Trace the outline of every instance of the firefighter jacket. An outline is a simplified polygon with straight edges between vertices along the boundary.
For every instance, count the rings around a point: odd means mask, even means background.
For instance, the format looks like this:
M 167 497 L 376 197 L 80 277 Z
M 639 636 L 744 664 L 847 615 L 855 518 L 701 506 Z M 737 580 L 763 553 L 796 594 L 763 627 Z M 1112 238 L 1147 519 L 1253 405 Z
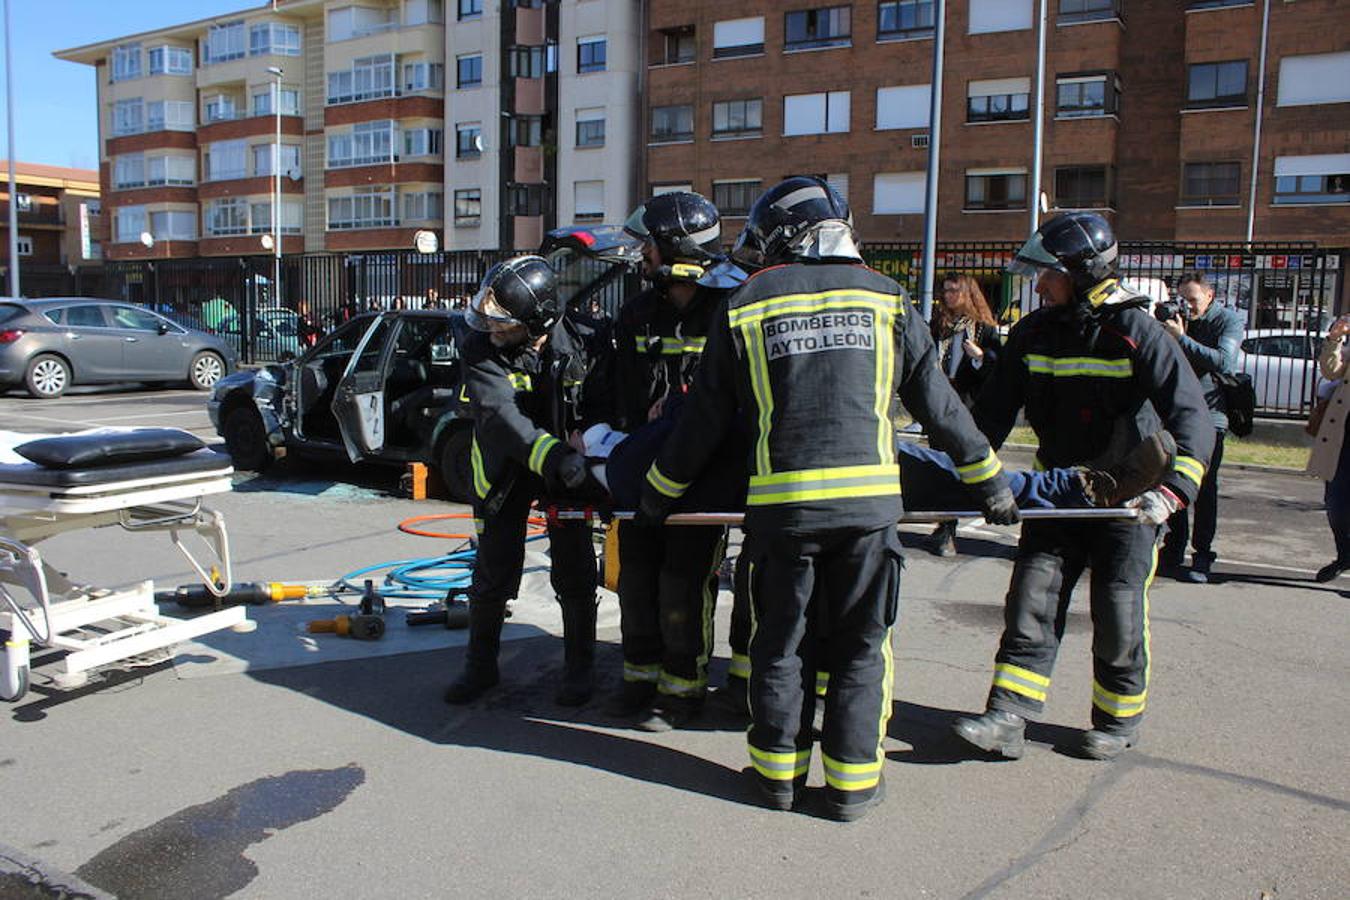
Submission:
M 898 283 L 864 266 L 834 263 L 796 264 L 762 270 L 738 289 L 716 315 L 683 419 L 647 474 L 647 485 L 668 499 L 679 498 L 730 432 L 738 409 L 751 420 L 746 528 L 805 534 L 836 530 L 870 530 L 894 524 L 903 512 L 894 445 L 897 391 L 906 408 L 925 425 L 934 442 L 953 457 L 963 481 L 978 493 L 1002 487 L 1001 466 L 936 363 L 936 352 L 928 329 Z
M 463 347 L 464 392 L 468 398 L 474 426 L 471 462 L 474 491 L 479 500 L 486 499 L 496 484 L 513 479 L 523 469 L 544 476 L 568 449 L 566 442 L 568 432 L 608 420 L 612 361 L 609 327 L 570 312 L 558 321 L 544 345 L 536 351 L 527 344 L 506 349 L 494 346 L 486 333 L 472 332 Z
M 712 317 L 726 292 L 699 287 L 689 305 L 680 311 L 667 300 L 661 287 L 653 287 L 638 293 L 622 306 L 615 327 L 615 399 L 614 422 L 618 430 L 632 432 L 648 421 L 648 412 L 654 403 L 672 394 L 687 391 L 704 349 Z
M 1015 422 L 1019 409 L 1025 408 L 1026 419 L 1039 438 L 1037 466 L 1047 468 L 1083 465 L 1106 467 L 1116 463 L 1145 437 L 1165 426 L 1178 445 L 1175 467 L 1162 484 L 1187 505 L 1194 500 L 1213 449 L 1215 433 L 1200 385 L 1176 341 L 1145 310 L 1146 298 L 1123 289 L 1112 279 L 1095 288 L 1089 298 L 1102 298 L 1094 305 L 1046 306 L 1027 315 L 1013 328 L 994 373 L 981 392 L 974 409 L 975 419 L 996 448 L 1002 445 Z

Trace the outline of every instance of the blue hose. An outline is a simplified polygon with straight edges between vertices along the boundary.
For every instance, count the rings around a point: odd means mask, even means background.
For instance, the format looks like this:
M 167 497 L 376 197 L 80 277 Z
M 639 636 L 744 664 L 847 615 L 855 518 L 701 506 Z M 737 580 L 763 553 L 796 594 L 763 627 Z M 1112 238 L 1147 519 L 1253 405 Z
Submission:
M 388 570 L 383 578 L 383 584 L 376 589 L 387 599 L 406 599 L 432 601 L 444 600 L 452 590 L 463 591 L 470 585 L 477 549 L 471 544 L 466 547 L 440 556 L 408 559 L 379 563 L 354 570 L 342 576 L 337 583 L 337 588 L 360 593 L 363 579 L 375 573 Z M 527 542 L 541 539 L 544 535 L 527 537 Z

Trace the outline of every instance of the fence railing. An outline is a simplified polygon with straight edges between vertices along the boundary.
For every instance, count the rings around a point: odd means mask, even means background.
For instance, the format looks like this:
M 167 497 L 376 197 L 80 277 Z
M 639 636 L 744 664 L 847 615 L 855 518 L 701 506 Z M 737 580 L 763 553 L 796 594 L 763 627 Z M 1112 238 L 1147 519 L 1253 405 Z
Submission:
M 382 309 L 452 307 L 468 302 L 489 267 L 514 253 L 506 251 L 462 251 L 421 254 L 411 251 L 381 251 L 343 254 L 302 254 L 282 258 L 280 292 L 276 291 L 273 258 L 260 256 L 145 261 L 109 261 L 103 267 L 25 274 L 25 293 L 31 296 L 73 295 L 100 296 L 142 304 L 195 327 L 222 334 L 235 343 L 244 362 L 263 362 L 302 352 L 315 337 L 360 312 Z M 1260 409 L 1268 415 L 1306 416 L 1317 394 L 1316 353 L 1342 296 L 1346 250 L 1320 248 L 1310 243 L 1256 244 L 1125 242 L 1120 247 L 1120 272 L 1127 283 L 1156 300 L 1167 299 L 1183 271 L 1203 270 L 1216 289 L 1216 300 L 1242 312 L 1248 328 L 1239 365 L 1254 377 Z M 973 275 L 1002 323 L 1009 324 L 1041 304 L 1031 280 L 1006 273 L 1018 244 L 997 242 L 948 242 L 939 245 L 935 268 L 940 302 L 940 278 L 949 271 Z M 876 243 L 863 248 L 868 264 L 896 280 L 917 297 L 921 282 L 922 248 L 919 243 Z M 619 279 L 605 288 L 596 300 L 611 316 L 634 286 L 632 279 Z

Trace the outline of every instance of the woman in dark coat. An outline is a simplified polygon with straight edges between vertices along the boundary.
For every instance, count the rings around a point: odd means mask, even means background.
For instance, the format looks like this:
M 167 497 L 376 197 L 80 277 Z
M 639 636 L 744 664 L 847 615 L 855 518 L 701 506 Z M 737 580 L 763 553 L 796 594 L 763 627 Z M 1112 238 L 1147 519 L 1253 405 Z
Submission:
M 952 272 L 943 277 L 942 303 L 935 311 L 932 326 L 941 366 L 964 404 L 971 408 L 982 385 L 994 369 L 998 353 L 1002 345 L 996 322 L 978 282 L 971 275 Z M 955 554 L 955 521 L 939 524 L 930 539 L 930 548 L 936 555 L 947 556 Z

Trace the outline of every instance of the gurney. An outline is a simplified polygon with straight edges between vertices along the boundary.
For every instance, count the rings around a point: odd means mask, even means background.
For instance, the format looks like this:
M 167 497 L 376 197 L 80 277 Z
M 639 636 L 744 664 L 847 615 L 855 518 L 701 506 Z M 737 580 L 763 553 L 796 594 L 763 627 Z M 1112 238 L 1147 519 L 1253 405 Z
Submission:
M 29 687 L 30 642 L 48 650 L 65 651 L 51 677 L 58 688 L 82 686 L 92 669 L 146 654 L 224 628 L 250 632 L 256 624 L 247 620 L 243 607 L 228 607 L 186 620 L 162 615 L 155 603 L 152 579 L 116 590 L 78 583 L 52 567 L 33 546 L 56 535 L 115 525 L 128 532 L 168 533 L 171 542 L 210 591 L 219 596 L 229 591 L 232 580 L 228 539 L 223 516 L 203 505 L 204 496 L 230 491 L 232 470 L 228 457 L 207 449 L 166 458 L 75 468 L 49 468 L 26 461 L 13 452 L 14 443 L 42 436 L 0 432 L 0 637 L 4 638 L 3 664 L 0 668 L 0 700 L 20 700 Z M 183 538 L 195 532 L 208 553 L 188 547 Z

